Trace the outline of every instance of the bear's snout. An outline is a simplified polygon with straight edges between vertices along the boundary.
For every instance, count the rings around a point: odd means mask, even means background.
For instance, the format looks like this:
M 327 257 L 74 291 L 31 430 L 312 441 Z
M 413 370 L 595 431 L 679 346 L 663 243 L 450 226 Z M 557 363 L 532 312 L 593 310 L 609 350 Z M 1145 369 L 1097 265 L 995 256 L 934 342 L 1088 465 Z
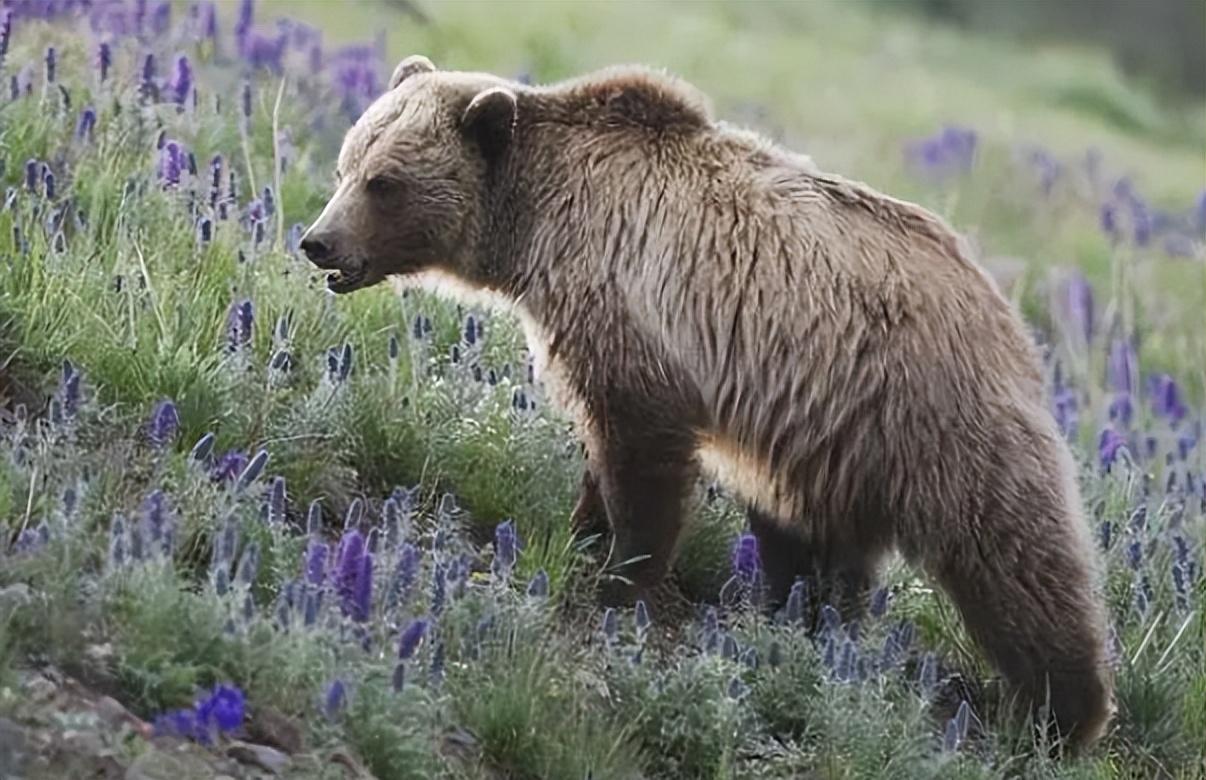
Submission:
M 299 246 L 311 262 L 318 267 L 326 269 L 332 268 L 331 262 L 335 255 L 330 240 L 321 235 L 317 235 L 311 230 L 304 235 Z

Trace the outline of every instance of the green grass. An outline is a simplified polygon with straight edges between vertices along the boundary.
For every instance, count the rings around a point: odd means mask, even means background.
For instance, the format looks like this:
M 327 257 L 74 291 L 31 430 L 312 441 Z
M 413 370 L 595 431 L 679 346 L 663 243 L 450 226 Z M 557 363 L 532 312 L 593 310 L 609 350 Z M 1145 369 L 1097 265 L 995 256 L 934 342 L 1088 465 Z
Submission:
M 257 73 L 249 123 L 237 116 L 242 67 L 182 40 L 157 50 L 163 76 L 178 45 L 194 59 L 200 99 L 195 110 L 140 103 L 136 87 L 142 46 L 119 40 L 113 80 L 96 83 L 90 37 L 69 25 L 18 21 L 1 82 L 55 44 L 71 108 L 35 74 L 33 96 L 0 104 L 0 180 L 18 194 L 0 216 L 0 512 L 0 586 L 27 583 L 33 598 L 0 605 L 0 675 L 45 658 L 111 691 L 143 718 L 188 704 L 198 690 L 228 680 L 247 692 L 250 719 L 269 707 L 302 724 L 310 752 L 349 750 L 378 777 L 860 778 L 865 777 L 1196 778 L 1206 762 L 1206 646 L 1202 443 L 1165 462 L 1206 409 L 1206 274 L 1200 233 L 1191 259 L 1111 242 L 1099 228 L 1099 207 L 1118 176 L 1131 175 L 1151 208 L 1183 215 L 1202 186 L 1203 106 L 1169 107 L 1118 75 L 1102 53 L 1050 46 L 1034 49 L 918 23 L 864 3 L 469 3 L 430 3 L 431 26 L 420 26 L 382 5 L 276 0 L 258 3 L 259 19 L 284 14 L 317 24 L 329 44 L 384 28 L 390 60 L 421 51 L 444 67 L 530 73 L 546 81 L 623 60 L 667 66 L 713 95 L 718 116 L 758 126 L 834 170 L 934 208 L 972 238 L 990 269 L 1015 260 L 1025 272 L 1010 293 L 1049 346 L 1080 403 L 1075 442 L 1089 523 L 1110 528 L 1105 585 L 1117 638 L 1119 713 L 1111 733 L 1090 756 L 1058 759 L 997 705 L 991 674 L 948 601 L 896 560 L 883 575 L 891 606 L 832 647 L 744 609 L 721 609 L 718 635 L 702 619 L 664 619 L 643 633 L 624 610 L 614 642 L 603 638 L 593 592 L 599 564 L 567 531 L 582 464 L 567 424 L 526 380 L 527 356 L 514 320 L 423 295 L 378 289 L 332 299 L 308 266 L 275 240 L 322 208 L 342 126 L 329 76 L 291 59 L 282 81 Z M 1158 438 L 1156 456 L 1103 473 L 1096 448 L 1115 391 L 1106 384 L 1109 311 L 1140 338 L 1140 368 L 1176 377 L 1190 417 L 1174 430 L 1140 393 L 1131 432 Z M 708 498 L 701 484 L 674 578 L 694 607 L 718 600 L 742 513 L 728 497 Z M 304 580 L 308 545 L 348 538 L 353 512 L 375 537 L 372 605 L 363 621 L 352 619 L 329 576 L 320 589 Z M 949 122 L 977 129 L 980 149 L 968 173 L 934 184 L 908 168 L 902 145 Z M 1091 344 L 1079 344 L 1058 296 L 1067 271 L 1081 270 L 1096 290 L 1098 329 Z M 404 554 L 383 518 L 397 486 L 418 488 L 403 530 L 418 555 L 413 584 L 390 600 Z M 216 217 L 208 203 L 209 162 L 219 153 L 239 192 L 208 244 L 198 241 L 197 216 Z M 146 496 L 165 493 L 172 554 L 132 559 L 136 536 L 113 534 L 118 514 L 149 551 Z M 198 179 L 165 189 L 156 177 L 160 131 L 195 153 Z M 961 694 L 946 672 L 970 680 L 977 724 L 956 750 L 943 750 L 943 734 Z M 265 473 L 241 486 L 210 474 L 217 455 L 268 451 Z M 523 543 L 513 572 L 490 571 L 492 529 L 511 518 Z M 78 414 L 50 420 L 64 358 L 84 375 Z M 26 159 L 49 160 L 59 189 L 55 200 L 21 190 Z M 240 217 L 270 181 L 277 205 L 261 244 Z M 1047 194 L 1017 150 L 1037 144 L 1064 166 Z M 162 447 L 147 438 L 153 404 L 173 400 L 180 424 Z M 228 349 L 231 305 L 250 299 L 256 314 L 248 343 Z M 433 620 L 427 639 L 400 663 L 397 637 L 415 619 Z M 882 650 L 903 620 L 915 627 L 912 645 L 884 666 Z M 284 513 L 264 519 L 273 477 L 286 479 Z M 928 653 L 939 661 L 939 691 L 922 690 L 918 671 Z M 92 141 L 73 136 L 82 105 L 101 115 Z M 324 713 L 325 694 L 336 679 L 350 692 L 342 710 Z M 206 432 L 216 437 L 210 463 L 197 463 L 189 451 Z M 351 373 L 332 377 L 327 352 L 351 352 Z M 460 337 L 470 313 L 485 325 L 474 347 Z M 289 131 L 281 177 L 272 123 Z M 524 594 L 541 572 L 549 578 L 549 597 Z M 237 573 L 254 545 L 259 565 L 241 582 Z M 1102 152 L 1098 180 L 1083 160 L 1088 148 Z M 515 391 L 537 399 L 537 411 L 514 409 Z M 237 546 L 228 560 L 215 554 L 230 533 Z M 1187 470 L 1198 480 L 1194 496 L 1181 492 Z M 321 528 L 306 536 L 311 501 Z M 271 368 L 287 352 L 290 370 Z

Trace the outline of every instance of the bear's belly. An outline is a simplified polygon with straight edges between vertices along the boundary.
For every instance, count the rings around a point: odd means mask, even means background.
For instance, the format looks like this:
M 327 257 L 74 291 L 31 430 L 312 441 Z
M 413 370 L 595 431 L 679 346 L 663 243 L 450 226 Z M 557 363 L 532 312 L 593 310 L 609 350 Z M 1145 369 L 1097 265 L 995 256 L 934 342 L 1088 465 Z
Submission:
M 803 508 L 800 504 L 798 491 L 792 489 L 770 466 L 764 459 L 739 448 L 730 440 L 712 435 L 703 435 L 700 439 L 696 454 L 702 470 L 741 499 L 760 511 L 775 518 L 784 525 L 793 525 L 799 521 Z

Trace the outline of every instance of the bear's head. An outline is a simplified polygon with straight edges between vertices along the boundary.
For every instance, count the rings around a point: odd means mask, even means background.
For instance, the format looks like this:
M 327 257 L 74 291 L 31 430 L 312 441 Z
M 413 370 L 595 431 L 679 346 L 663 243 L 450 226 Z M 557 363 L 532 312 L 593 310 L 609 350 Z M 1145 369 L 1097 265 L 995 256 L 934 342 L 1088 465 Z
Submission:
M 422 55 L 403 59 L 391 77 L 388 90 L 368 108 L 346 135 L 338 160 L 335 192 L 299 245 L 315 266 L 330 271 L 328 289 L 340 294 L 374 285 L 390 275 L 408 275 L 438 268 L 462 276 L 473 261 L 486 218 L 487 179 L 492 163 L 505 152 L 514 130 L 518 85 L 487 74 L 440 72 Z

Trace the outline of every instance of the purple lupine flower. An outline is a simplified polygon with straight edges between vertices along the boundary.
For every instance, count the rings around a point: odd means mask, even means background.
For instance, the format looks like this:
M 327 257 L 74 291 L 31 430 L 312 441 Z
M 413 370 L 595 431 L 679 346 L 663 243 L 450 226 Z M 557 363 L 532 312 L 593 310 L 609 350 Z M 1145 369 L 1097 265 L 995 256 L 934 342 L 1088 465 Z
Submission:
M 1125 547 L 1125 556 L 1127 564 L 1132 570 L 1139 570 L 1143 559 L 1143 549 L 1141 541 L 1134 540 Z
M 307 516 L 306 533 L 312 536 L 315 536 L 321 533 L 322 521 L 322 511 L 321 502 L 316 499 L 311 502 L 307 511 Z
M 54 84 L 56 80 L 57 62 L 57 55 L 55 47 L 51 46 L 46 49 L 44 61 L 45 61 L 45 78 L 47 84 Z
M 36 193 L 38 190 L 38 186 L 40 179 L 39 173 L 40 165 L 38 161 L 34 159 L 30 159 L 25 164 L 25 186 L 31 192 Z
M 330 685 L 327 689 L 324 699 L 323 710 L 325 715 L 330 719 L 335 719 L 341 714 L 346 704 L 347 695 L 345 686 L 342 680 L 336 679 Z
M 199 439 L 190 452 L 190 460 L 203 463 L 207 461 L 211 455 L 216 437 L 212 432 L 208 432 Z
M 954 753 L 966 741 L 969 731 L 971 710 L 967 700 L 962 700 L 955 715 L 948 720 L 944 734 L 942 749 L 947 753 Z
M 151 543 L 162 543 L 167 531 L 167 527 L 169 520 L 166 494 L 162 490 L 156 489 L 144 499 L 141 509 L 144 523 L 148 530 Z
M 842 623 L 840 613 L 831 604 L 823 604 L 820 611 L 821 622 L 825 630 L 831 633 L 840 629 Z
M 257 577 L 260 560 L 259 544 L 253 541 L 247 544 L 236 568 L 236 581 L 242 585 L 249 587 L 253 585 Z
M 285 36 L 279 36 L 272 38 L 253 31 L 246 41 L 243 51 L 243 55 L 252 69 L 264 69 L 278 75 L 283 72 L 283 59 L 287 42 Z
M 160 2 L 156 6 L 151 16 L 151 31 L 157 37 L 161 36 L 167 33 L 170 27 L 171 8 L 169 2 Z
M 634 612 L 634 624 L 636 632 L 638 638 L 642 640 L 647 633 L 652 623 L 645 600 L 637 600 Z
M 907 145 L 905 151 L 907 160 L 922 174 L 929 178 L 940 179 L 967 173 L 973 167 L 978 140 L 975 131 L 965 128 L 947 126 L 935 135 Z
M 0 65 L 2 65 L 8 51 L 10 43 L 12 30 L 13 12 L 11 9 L 4 9 L 0 14 Z
M 1136 197 L 1130 200 L 1132 231 L 1132 239 L 1136 246 L 1145 247 L 1150 243 L 1153 228 L 1152 217 L 1146 204 Z
M 311 538 L 308 543 L 305 559 L 305 578 L 308 583 L 315 586 L 321 586 L 325 578 L 326 563 L 329 552 L 329 546 L 316 538 Z
M 882 617 L 887 611 L 890 595 L 888 588 L 884 587 L 878 587 L 871 595 L 869 609 L 869 613 L 872 617 L 877 618 Z
M 1077 429 L 1079 420 L 1078 413 L 1078 401 L 1075 393 L 1069 388 L 1057 385 L 1052 397 L 1053 413 L 1059 429 L 1066 438 L 1070 438 L 1074 436 Z
M 54 174 L 48 171 L 47 171 L 43 177 L 44 196 L 49 200 L 53 200 L 56 195 L 56 180 Z
M 197 221 L 197 233 L 198 241 L 203 245 L 210 243 L 213 237 L 213 224 L 210 218 L 203 217 Z
M 349 611 L 351 619 L 357 622 L 365 622 L 371 613 L 374 556 L 366 551 L 361 558 L 361 567 L 357 573 L 349 604 Z
M 759 576 L 761 569 L 761 563 L 757 538 L 751 534 L 741 534 L 734 545 L 731 558 L 733 573 L 738 580 L 747 585 L 755 583 Z
M 509 520 L 496 526 L 494 542 L 495 555 L 492 565 L 492 570 L 495 576 L 504 579 L 508 577 L 517 560 L 518 538 L 513 522 Z
M 63 406 L 63 412 L 68 417 L 73 417 L 78 413 L 81 397 L 81 385 L 82 375 L 70 362 L 65 360 L 63 364 L 58 394 L 60 400 Z
M 201 23 L 201 34 L 202 38 L 213 42 L 217 36 L 217 23 L 215 3 L 210 0 L 205 2 L 201 9 L 202 18 Z
M 173 187 L 180 183 L 182 168 L 182 154 L 180 145 L 175 141 L 166 141 L 160 153 L 159 176 L 165 187 Z
M 1113 528 L 1112 524 L 1109 520 L 1105 520 L 1100 524 L 1098 532 L 1099 540 L 1102 549 L 1108 551 L 1111 544 Z
M 1133 419 L 1134 411 L 1134 407 L 1130 393 L 1121 392 L 1115 394 L 1108 408 L 1108 416 L 1111 422 L 1116 423 L 1124 428 L 1129 427 Z
M 360 576 L 363 566 L 363 559 L 365 552 L 365 538 L 358 529 L 353 528 L 343 533 L 338 547 L 336 567 L 334 574 L 335 585 L 346 609 L 354 595 L 357 581 Z
M 286 515 L 286 482 L 284 477 L 276 476 L 271 483 L 268 500 L 266 518 L 270 525 L 279 525 L 284 522 Z
M 806 594 L 806 584 L 804 580 L 800 579 L 796 579 L 791 586 L 786 603 L 785 610 L 785 619 L 790 623 L 798 623 L 804 620 Z
M 255 318 L 253 302 L 249 299 L 243 299 L 232 304 L 227 317 L 227 351 L 233 353 L 249 343 L 252 337 L 252 330 Z
M 740 652 L 740 647 L 735 637 L 726 632 L 723 636 L 720 647 L 720 654 L 723 659 L 731 661 L 736 661 Z
M 526 590 L 526 595 L 533 598 L 546 598 L 549 593 L 549 580 L 548 575 L 542 568 L 533 577 L 528 584 Z
M 153 445 L 157 447 L 164 447 L 171 443 L 178 432 L 180 423 L 179 416 L 175 403 L 169 399 L 163 399 L 156 404 L 152 412 L 147 428 L 148 437 Z
M 244 121 L 249 122 L 252 116 L 252 96 L 251 85 L 249 81 L 244 81 L 241 90 L 241 110 Z
M 192 92 L 193 82 L 193 70 L 188 57 L 181 53 L 176 59 L 173 76 L 169 86 L 169 95 L 172 101 L 181 106 L 185 105 Z
M 1092 287 L 1082 273 L 1076 272 L 1068 279 L 1065 288 L 1065 294 L 1069 319 L 1077 335 L 1082 338 L 1086 344 L 1092 342 L 1094 330 L 1094 303 Z
M 156 73 L 156 63 L 154 54 L 148 53 L 144 58 L 141 73 L 140 93 L 144 100 L 155 100 L 158 96 L 158 89 L 155 81 Z
M 261 449 L 251 458 L 246 467 L 238 477 L 236 483 L 236 490 L 243 490 L 256 481 L 262 472 L 267 462 L 269 456 L 266 450 Z
M 248 458 L 245 453 L 235 450 L 225 452 L 217 459 L 211 472 L 211 479 L 215 481 L 228 481 L 236 479 L 245 468 L 248 462 Z
M 1133 393 L 1135 389 L 1132 384 L 1137 368 L 1138 361 L 1134 346 L 1129 340 L 1115 339 L 1111 344 L 1107 365 L 1107 376 L 1110 388 L 1117 392 Z
M 254 0 L 241 0 L 237 18 L 234 28 L 234 33 L 238 50 L 241 55 L 244 51 L 247 37 L 251 30 L 254 20 Z
M 121 568 L 126 563 L 127 553 L 127 537 L 126 522 L 124 516 L 120 514 L 114 514 L 110 525 L 109 564 L 115 568 Z
M 430 622 L 424 619 L 416 619 L 411 622 L 401 634 L 399 640 L 398 658 L 403 661 L 410 660 L 419 648 L 426 634 Z
M 1174 423 L 1178 422 L 1186 416 L 1188 410 L 1181 400 L 1179 388 L 1176 382 L 1169 375 L 1162 374 L 1151 378 L 1150 389 L 1153 410 L 1156 415 L 1167 419 Z
M 447 588 L 447 568 L 445 564 L 441 563 L 436 563 L 432 573 L 432 583 L 429 610 L 434 615 L 438 617 L 442 612 L 446 602 Z
M 609 607 L 605 609 L 601 622 L 601 632 L 605 640 L 609 645 L 616 643 L 618 636 L 618 629 L 619 625 L 618 616 L 614 608 Z
M 404 662 L 398 662 L 395 666 L 391 676 L 391 688 L 395 693 L 399 693 L 404 689 L 406 676 L 406 667 Z
M 1109 471 L 1121 453 L 1127 449 L 1127 443 L 1125 438 L 1112 428 L 1108 427 L 1103 429 L 1099 437 L 1098 448 L 1099 462 L 1103 470 Z
M 1106 203 L 1101 206 L 1099 213 L 1099 222 L 1102 232 L 1110 239 L 1111 243 L 1117 243 L 1121 235 L 1118 224 L 1118 216 L 1117 207 L 1112 203 Z
M 86 107 L 81 113 L 77 124 L 75 136 L 78 140 L 91 141 L 97 121 L 97 115 L 95 109 L 91 107 Z
M 476 344 L 477 338 L 477 328 L 475 319 L 473 315 L 469 315 L 466 320 L 463 335 L 464 342 L 469 346 Z
M 405 603 L 409 596 L 410 591 L 418 577 L 420 562 L 420 555 L 418 549 L 410 543 L 403 543 L 399 551 L 398 558 L 387 595 L 387 608 L 391 609 L 397 605 Z
M 107 42 L 101 42 L 97 50 L 96 63 L 99 76 L 99 80 L 102 84 L 107 81 L 112 64 L 113 59 L 111 45 Z
M 437 686 L 443 681 L 445 673 L 445 647 L 443 642 L 437 642 L 434 647 L 432 654 L 429 672 L 429 678 L 432 685 Z

